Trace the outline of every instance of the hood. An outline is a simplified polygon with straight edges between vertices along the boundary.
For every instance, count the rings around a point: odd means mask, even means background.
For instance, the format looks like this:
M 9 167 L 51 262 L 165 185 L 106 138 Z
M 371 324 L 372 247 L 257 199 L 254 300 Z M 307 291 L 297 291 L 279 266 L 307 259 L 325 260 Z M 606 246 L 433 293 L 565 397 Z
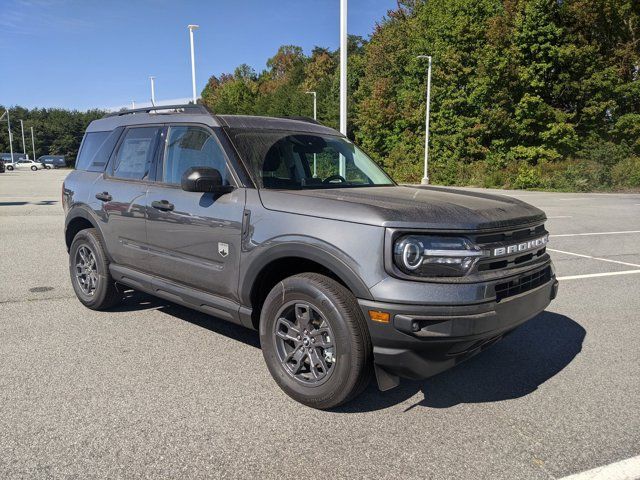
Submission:
M 543 222 L 546 218 L 544 212 L 526 203 L 511 197 L 474 192 L 443 187 L 423 186 L 388 186 L 380 187 L 344 188 L 308 190 L 276 190 L 260 189 L 260 197 L 266 209 L 298 214 L 385 227 L 448 230 L 486 230 L 510 227 Z

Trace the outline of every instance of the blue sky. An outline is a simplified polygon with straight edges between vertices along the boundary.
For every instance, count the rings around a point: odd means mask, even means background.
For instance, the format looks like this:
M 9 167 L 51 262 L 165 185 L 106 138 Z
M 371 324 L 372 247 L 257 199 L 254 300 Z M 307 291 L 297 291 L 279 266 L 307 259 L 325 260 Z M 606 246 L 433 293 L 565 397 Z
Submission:
M 156 75 L 156 96 L 157 100 L 187 97 L 191 94 L 188 23 L 200 24 L 201 29 L 195 32 L 197 89 L 200 93 L 210 75 L 231 72 L 240 63 L 247 63 L 259 71 L 265 68 L 266 61 L 283 44 L 300 45 L 307 54 L 316 45 L 336 49 L 339 42 L 339 0 L 211 0 L 191 1 L 169 0 L 0 0 L 0 104 L 33 107 L 59 107 L 83 109 L 98 107 L 111 107 L 150 100 L 148 75 Z M 367 37 L 388 11 L 396 6 L 396 0 L 349 0 L 348 32 Z

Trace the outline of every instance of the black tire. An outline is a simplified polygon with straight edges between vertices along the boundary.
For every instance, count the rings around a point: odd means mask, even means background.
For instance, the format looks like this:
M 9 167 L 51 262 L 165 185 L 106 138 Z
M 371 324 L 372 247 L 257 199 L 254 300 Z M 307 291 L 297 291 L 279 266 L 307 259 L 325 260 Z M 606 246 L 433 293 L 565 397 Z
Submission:
M 38 168 L 36 166 L 32 166 L 30 167 L 32 171 L 37 171 Z
M 290 397 L 303 404 L 318 409 L 328 409 L 344 404 L 360 394 L 369 383 L 372 373 L 372 346 L 365 319 L 353 294 L 341 284 L 325 276 L 315 273 L 304 273 L 287 278 L 276 285 L 267 296 L 262 309 L 260 323 L 260 340 L 264 358 L 270 372 L 277 383 Z M 293 303 L 296 318 L 298 318 L 298 305 L 307 305 L 322 322 L 330 327 L 334 346 L 328 358 L 323 349 L 318 350 L 318 344 L 311 345 L 309 352 L 313 349 L 317 358 L 327 368 L 323 380 L 316 383 L 306 383 L 289 369 L 281 357 L 290 358 L 301 342 L 291 341 L 289 354 L 282 354 L 283 337 L 276 335 L 276 330 L 282 326 L 279 320 Z M 311 352 L 307 358 L 306 354 L 298 361 L 310 370 Z M 316 366 L 323 372 L 319 362 Z M 303 336 L 308 341 L 310 337 Z
M 13 171 L 14 169 L 14 167 L 10 165 L 5 168 L 9 171 Z
M 69 267 L 72 284 L 77 297 L 83 305 L 94 310 L 102 310 L 110 308 L 118 304 L 122 299 L 122 295 L 118 290 L 109 270 L 109 264 L 102 241 L 96 230 L 92 228 L 79 231 L 74 238 L 69 253 Z M 95 279 L 95 286 L 87 288 L 86 279 L 84 284 L 77 274 L 80 257 L 80 249 L 84 252 L 89 251 L 93 256 L 95 268 L 92 274 Z M 88 292 L 84 289 L 92 291 Z

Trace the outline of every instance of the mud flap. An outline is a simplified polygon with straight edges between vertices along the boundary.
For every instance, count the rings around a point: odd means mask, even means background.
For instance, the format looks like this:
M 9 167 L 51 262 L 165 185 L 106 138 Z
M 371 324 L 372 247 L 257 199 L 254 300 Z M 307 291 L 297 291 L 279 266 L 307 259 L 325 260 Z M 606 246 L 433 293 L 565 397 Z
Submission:
M 398 386 L 400 382 L 399 377 L 388 372 L 374 363 L 374 369 L 378 387 L 380 391 L 386 391 L 394 388 Z

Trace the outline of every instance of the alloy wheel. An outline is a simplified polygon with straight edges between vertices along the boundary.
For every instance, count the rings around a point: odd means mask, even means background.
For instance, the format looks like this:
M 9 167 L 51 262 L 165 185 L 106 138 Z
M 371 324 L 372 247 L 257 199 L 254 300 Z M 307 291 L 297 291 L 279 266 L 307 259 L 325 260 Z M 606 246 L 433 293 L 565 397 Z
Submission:
M 98 275 L 95 255 L 89 247 L 85 245 L 81 245 L 78 249 L 75 256 L 75 276 L 79 286 L 83 293 L 88 296 L 93 296 L 98 286 Z
M 335 370 L 336 356 L 333 332 L 329 324 L 321 312 L 308 302 L 290 302 L 279 311 L 273 332 L 276 346 L 277 355 L 284 370 L 296 380 L 306 385 L 318 385 L 325 382 Z

